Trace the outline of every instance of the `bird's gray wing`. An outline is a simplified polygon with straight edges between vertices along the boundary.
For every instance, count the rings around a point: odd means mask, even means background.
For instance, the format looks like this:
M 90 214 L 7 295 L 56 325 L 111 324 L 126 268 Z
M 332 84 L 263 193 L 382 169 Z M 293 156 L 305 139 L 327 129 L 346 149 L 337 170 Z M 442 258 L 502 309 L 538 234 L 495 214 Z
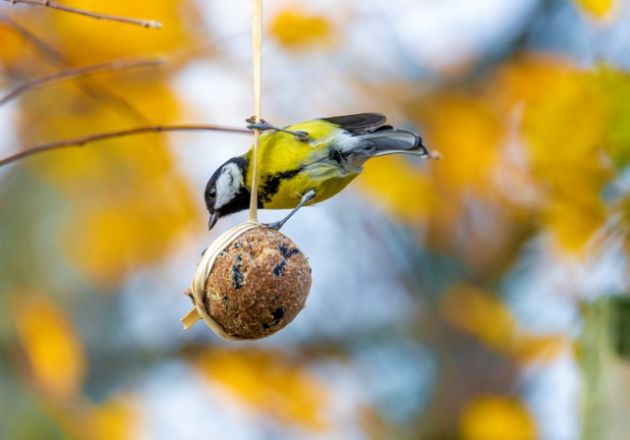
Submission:
M 384 126 L 386 119 L 384 115 L 376 113 L 362 113 L 358 114 L 346 115 L 323 118 L 321 120 L 329 122 L 338 126 L 354 134 L 358 134 L 358 135 L 372 132 Z

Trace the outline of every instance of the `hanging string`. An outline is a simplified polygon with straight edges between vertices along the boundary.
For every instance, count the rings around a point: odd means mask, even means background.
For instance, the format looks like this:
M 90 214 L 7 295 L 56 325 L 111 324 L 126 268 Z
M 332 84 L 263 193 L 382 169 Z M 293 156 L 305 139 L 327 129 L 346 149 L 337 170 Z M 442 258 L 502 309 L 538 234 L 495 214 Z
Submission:
M 254 113 L 255 123 L 261 123 L 261 107 L 262 59 L 262 0 L 252 0 L 252 45 L 253 67 L 254 103 Z M 254 145 L 252 161 L 252 177 L 250 197 L 249 216 L 250 221 L 257 222 L 257 199 L 258 171 L 258 154 L 260 134 L 260 130 L 254 128 Z
M 254 128 L 254 147 L 252 159 L 252 171 L 251 192 L 249 212 L 249 221 L 232 228 L 217 238 L 205 252 L 197 266 L 190 289 L 190 294 L 193 300 L 194 306 L 181 320 L 187 330 L 201 318 L 217 335 L 229 340 L 237 340 L 241 338 L 228 335 L 223 329 L 210 315 L 209 311 L 205 307 L 204 300 L 206 284 L 217 257 L 231 243 L 245 233 L 260 226 L 257 222 L 257 195 L 258 173 L 258 153 L 260 130 Z M 262 72 L 262 0 L 253 0 L 252 21 L 252 40 L 254 99 L 255 123 L 261 123 L 261 94 Z

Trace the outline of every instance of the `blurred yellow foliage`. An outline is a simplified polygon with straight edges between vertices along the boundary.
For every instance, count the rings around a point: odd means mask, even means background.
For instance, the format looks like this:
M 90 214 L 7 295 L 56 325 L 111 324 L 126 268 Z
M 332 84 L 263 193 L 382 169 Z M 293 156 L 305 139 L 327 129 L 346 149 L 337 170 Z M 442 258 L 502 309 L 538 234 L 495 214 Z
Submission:
M 532 222 L 542 230 L 552 233 L 560 250 L 579 253 L 602 226 L 610 213 L 602 196 L 603 188 L 614 176 L 613 162 L 602 153 L 609 152 L 616 166 L 623 166 L 630 157 L 626 148 L 630 135 L 626 122 L 628 117 L 625 103 L 630 95 L 630 78 L 610 68 L 583 70 L 558 57 L 527 55 L 515 59 L 498 69 L 495 78 L 472 87 L 435 92 L 411 101 L 408 110 L 410 118 L 419 122 L 428 146 L 443 153 L 443 161 L 429 163 L 426 172 L 417 177 L 405 170 L 403 161 L 391 161 L 380 174 L 368 169 L 364 187 L 386 200 L 392 211 L 406 220 L 428 217 L 432 246 L 459 239 L 456 249 L 477 249 L 476 254 L 483 253 L 489 243 L 488 237 L 473 237 L 470 230 L 462 233 L 462 221 L 470 227 L 469 210 L 476 207 L 475 222 L 500 228 L 498 232 L 510 227 L 510 221 Z M 397 179 L 386 178 L 385 171 Z M 493 240 L 502 235 L 493 232 Z M 473 255 L 466 255 L 474 265 Z
M 484 96 L 468 96 L 449 92 L 430 97 L 431 105 L 427 106 L 429 100 L 418 103 L 412 112 L 421 118 L 426 129 L 426 136 L 430 141 L 430 147 L 440 151 L 445 160 L 432 163 L 431 171 L 435 174 L 434 178 L 439 182 L 439 186 L 454 190 L 463 191 L 477 190 L 482 192 L 494 186 L 491 170 L 497 163 L 500 142 L 505 135 L 504 122 L 500 113 L 495 110 Z
M 63 186 L 66 191 L 83 191 L 77 184 L 78 180 L 84 185 L 92 185 L 100 180 L 108 180 L 108 185 L 126 185 L 126 181 L 119 182 L 111 177 L 114 171 L 124 173 L 126 178 L 136 178 L 133 173 L 138 172 L 144 176 L 151 173 L 168 171 L 171 166 L 170 154 L 166 148 L 166 138 L 161 135 L 146 135 L 107 141 L 85 147 L 50 153 L 46 158 L 34 162 L 42 173 L 56 184 Z M 140 125 L 145 121 L 138 121 L 129 114 L 123 104 L 99 103 L 89 100 L 71 84 L 58 84 L 29 94 L 25 97 L 23 113 L 20 122 L 21 134 L 27 143 L 40 143 L 42 139 L 55 140 Z M 107 75 L 109 84 L 148 120 L 165 123 L 175 120 L 179 112 L 179 105 L 173 93 L 162 82 L 163 78 L 148 70 L 118 75 Z M 93 76 L 96 81 L 100 80 L 102 76 Z M 55 108 L 56 112 L 50 112 L 49 108 Z
M 443 299 L 440 306 L 440 310 L 445 318 L 450 324 L 467 331 L 474 335 L 485 344 L 500 351 L 504 351 L 512 347 L 516 333 L 517 325 L 512 314 L 499 297 L 489 292 L 467 285 L 460 285 L 453 288 Z
M 80 426 L 79 430 L 82 434 L 82 438 L 93 440 L 130 440 L 136 438 L 134 431 L 136 419 L 132 405 L 127 399 L 117 398 L 90 408 L 85 416 L 79 422 Z
M 580 71 L 556 60 L 537 60 L 531 59 L 508 67 L 504 72 L 505 90 L 512 93 L 514 101 L 523 103 L 522 122 L 522 133 L 528 147 L 530 166 L 533 181 L 539 191 L 542 214 L 542 219 L 554 234 L 562 247 L 570 251 L 580 251 L 605 220 L 606 214 L 601 194 L 602 187 L 612 175 L 609 167 L 598 153 L 602 150 L 606 125 L 607 103 L 602 93 L 598 77 L 591 72 Z
M 561 351 L 570 349 L 570 343 L 565 337 L 557 335 L 536 335 L 527 333 L 520 329 L 512 313 L 497 295 L 469 285 L 460 285 L 453 288 L 442 300 L 440 304 L 440 310 L 445 320 L 452 325 L 470 333 L 491 349 L 513 358 L 519 363 L 538 362 L 544 362 L 554 359 Z
M 0 19 L 0 73 L 2 72 L 3 64 L 8 64 L 13 62 L 19 57 L 24 55 L 25 45 L 23 40 L 8 23 L 5 22 Z
M 513 398 L 504 396 L 480 396 L 471 401 L 464 410 L 460 420 L 460 434 L 462 440 L 533 440 L 538 438 L 536 423 L 526 407 L 519 401 Z
M 174 241 L 197 222 L 199 214 L 186 180 L 176 173 L 165 135 L 148 135 L 114 140 L 92 145 L 86 148 L 53 153 L 30 162 L 40 174 L 49 180 L 67 201 L 70 209 L 69 217 L 61 229 L 60 242 L 61 246 L 77 267 L 94 280 L 103 284 L 115 283 L 137 266 L 154 262 L 169 252 Z M 22 121 L 24 136 L 30 139 L 57 139 L 127 127 L 129 117 L 113 108 L 108 111 L 77 93 L 70 84 L 40 91 L 25 101 L 26 111 Z M 170 90 L 165 87 L 160 76 L 137 72 L 113 83 L 149 119 L 167 123 L 178 115 L 178 105 Z M 45 108 L 56 108 L 57 112 L 40 114 Z
M 436 200 L 428 177 L 404 158 L 391 156 L 366 163 L 364 172 L 360 176 L 358 181 L 375 203 L 383 204 L 395 215 L 410 222 L 427 216 Z
M 187 1 L 171 0 L 109 0 L 105 2 L 94 2 L 87 0 L 70 0 L 63 3 L 69 6 L 86 9 L 109 14 L 134 18 L 157 20 L 162 23 L 162 28 L 157 30 L 101 20 L 96 20 L 65 13 L 54 13 L 50 15 L 54 33 L 58 40 L 57 44 L 64 53 L 76 63 L 102 62 L 104 60 L 126 56 L 186 49 L 196 40 L 193 31 L 197 26 L 190 26 L 195 19 L 196 13 L 191 3 Z
M 572 354 L 573 344 L 566 336 L 557 334 L 541 335 L 531 334 L 521 330 L 518 335 L 512 354 L 516 361 L 522 364 L 527 363 L 542 363 L 552 361 L 562 353 Z
M 118 281 L 125 274 L 139 265 L 153 262 L 165 255 L 172 249 L 171 244 L 181 231 L 197 218 L 197 213 L 188 197 L 188 188 L 175 179 L 153 179 L 146 184 L 130 185 L 130 189 L 126 194 L 121 192 L 109 198 L 102 193 L 100 203 L 91 204 L 75 214 L 63 232 L 62 245 L 75 264 L 95 280 L 104 284 Z
M 609 66 L 600 66 L 596 72 L 595 75 L 601 87 L 601 94 L 608 104 L 606 115 L 606 119 L 608 126 L 605 135 L 604 143 L 606 153 L 612 160 L 617 169 L 622 170 L 630 161 L 630 148 L 627 147 L 630 143 L 630 125 L 627 120 L 630 120 L 630 107 L 628 103 L 630 99 L 630 75 L 627 71 L 619 70 Z
M 114 140 L 91 146 L 81 151 L 58 152 L 30 163 L 56 186 L 68 203 L 70 213 L 61 230 L 60 240 L 62 247 L 77 266 L 87 275 L 102 284 L 116 283 L 137 265 L 154 262 L 169 251 L 174 240 L 197 220 L 198 213 L 185 179 L 175 172 L 165 136 L 155 135 Z M 115 92 L 115 97 L 104 92 L 97 99 L 92 99 L 72 83 L 57 84 L 28 94 L 23 101 L 23 111 L 20 115 L 22 141 L 29 143 L 72 137 L 83 134 L 120 129 L 153 121 L 166 124 L 178 117 L 179 105 L 167 83 L 168 78 L 153 68 L 90 76 L 91 89 L 99 90 L 99 82 Z M 65 55 L 82 64 L 114 57 L 156 50 L 168 50 L 185 46 L 192 38 L 181 17 L 189 6 L 172 0 L 128 2 L 118 1 L 95 4 L 83 1 L 68 1 L 68 5 L 114 14 L 163 20 L 164 30 L 156 31 L 118 23 L 99 21 L 67 14 L 34 9 L 55 23 L 57 41 Z
M 413 206 L 423 205 L 430 209 L 427 213 L 418 211 L 417 218 L 428 218 L 427 235 L 428 245 L 432 248 L 443 250 L 452 246 L 456 247 L 466 258 L 474 253 L 477 257 L 471 259 L 471 264 L 487 260 L 496 250 L 497 246 L 488 246 L 484 237 L 474 235 L 474 231 L 461 232 L 462 224 L 472 225 L 466 220 L 470 206 L 488 204 L 482 211 L 487 224 L 492 224 L 494 239 L 500 240 L 503 225 L 500 217 L 509 213 L 505 206 L 498 210 L 495 205 L 502 202 L 497 190 L 495 171 L 501 164 L 501 145 L 506 133 L 504 115 L 493 106 L 486 96 L 450 91 L 431 94 L 411 102 L 408 109 L 410 118 L 419 122 L 425 144 L 431 149 L 439 151 L 444 158 L 439 161 L 427 161 L 421 178 L 409 179 L 408 174 L 392 168 L 388 179 L 380 181 L 387 189 L 394 181 L 397 193 L 394 200 L 411 211 Z M 392 198 L 391 193 L 382 192 L 382 196 Z M 466 237 L 465 242 L 455 243 L 461 237 Z M 417 181 L 423 182 L 419 187 Z
M 312 14 L 307 12 L 301 7 L 290 7 L 292 8 L 282 10 L 274 16 L 269 28 L 270 35 L 283 46 L 290 49 L 294 49 L 303 48 L 304 46 L 327 45 L 334 41 L 334 27 L 329 18 L 325 16 Z
M 576 0 L 578 5 L 588 14 L 596 18 L 602 18 L 608 15 L 614 4 L 614 0 Z
M 50 416 L 56 420 L 70 438 L 76 439 L 103 440 L 124 440 L 136 438 L 137 434 L 136 430 L 137 426 L 136 403 L 129 394 L 116 394 L 105 401 L 95 404 L 83 397 L 78 395 L 69 400 L 63 401 L 56 399 L 44 399 L 41 406 Z
M 427 241 L 429 247 L 444 249 L 459 237 L 455 232 L 465 220 L 471 201 L 499 201 L 494 170 L 501 164 L 500 149 L 505 133 L 503 116 L 485 98 L 453 92 L 441 92 L 418 100 L 410 104 L 409 115 L 413 120 L 421 121 L 423 139 L 428 148 L 439 151 L 443 156 L 443 161 L 410 161 L 402 157 L 380 158 L 368 163 L 359 181 L 368 194 L 388 208 L 391 213 L 406 222 L 417 225 L 421 221 L 428 225 Z M 483 237 L 476 237 L 471 233 L 466 236 L 465 248 L 476 249 L 474 261 L 487 261 L 480 254 L 492 255 L 496 248 L 482 244 Z M 493 238 L 500 238 L 501 218 L 487 218 L 487 224 L 493 224 Z M 483 214 L 504 213 L 508 210 L 493 211 L 489 205 Z
M 223 387 L 243 402 L 267 413 L 287 425 L 295 424 L 314 431 L 323 431 L 329 427 L 325 417 L 327 406 L 326 388 L 299 365 L 291 362 L 280 352 L 253 348 L 244 349 L 224 349 L 216 348 L 205 353 L 197 359 L 197 364 L 201 371 L 213 382 Z
M 86 371 L 86 357 L 83 346 L 67 314 L 44 296 L 21 293 L 13 298 L 12 309 L 16 329 L 30 365 L 30 371 L 37 385 L 41 387 L 45 392 L 58 396 L 65 397 L 76 395 L 81 387 Z

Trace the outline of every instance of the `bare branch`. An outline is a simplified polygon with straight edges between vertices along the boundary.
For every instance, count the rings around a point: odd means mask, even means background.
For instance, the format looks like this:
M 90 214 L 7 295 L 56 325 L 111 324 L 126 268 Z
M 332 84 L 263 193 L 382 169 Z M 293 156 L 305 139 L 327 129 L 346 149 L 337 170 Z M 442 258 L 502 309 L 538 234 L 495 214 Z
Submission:
M 48 58 L 57 61 L 55 62 L 65 61 L 62 55 L 57 50 L 42 39 L 38 37 L 19 23 L 14 20 L 10 17 L 4 14 L 0 14 L 0 20 L 6 23 L 18 34 L 26 41 L 28 42 Z
M 163 64 L 163 60 L 159 59 L 123 59 L 108 62 L 68 69 L 24 82 L 0 99 L 0 106 L 16 98 L 20 95 L 28 91 L 51 83 L 89 75 L 94 73 L 106 71 L 118 71 L 122 70 L 146 67 L 153 67 Z
M 122 110 L 130 116 L 144 124 L 150 125 L 151 121 L 128 100 L 104 84 L 99 84 L 97 88 L 91 84 L 79 82 L 77 85 L 85 95 L 97 101 L 103 102 L 113 108 Z M 62 53 L 19 23 L 4 14 L 0 14 L 0 20 L 6 23 L 44 56 L 48 62 L 64 67 L 69 65 L 69 61 Z
M 0 167 L 32 155 L 38 154 L 53 150 L 74 147 L 81 147 L 87 144 L 109 139 L 136 135 L 148 133 L 155 133 L 179 131 L 216 131 L 239 134 L 253 134 L 250 130 L 243 128 L 231 127 L 205 124 L 201 125 L 189 125 L 158 125 L 139 127 L 116 131 L 99 133 L 31 146 L 24 148 L 19 152 L 1 159 L 0 160 Z
M 25 4 L 42 6 L 62 11 L 81 15 L 96 19 L 112 21 L 141 26 L 146 28 L 161 29 L 161 24 L 159 21 L 130 18 L 100 13 L 62 5 L 51 0 L 3 0 L 13 4 Z

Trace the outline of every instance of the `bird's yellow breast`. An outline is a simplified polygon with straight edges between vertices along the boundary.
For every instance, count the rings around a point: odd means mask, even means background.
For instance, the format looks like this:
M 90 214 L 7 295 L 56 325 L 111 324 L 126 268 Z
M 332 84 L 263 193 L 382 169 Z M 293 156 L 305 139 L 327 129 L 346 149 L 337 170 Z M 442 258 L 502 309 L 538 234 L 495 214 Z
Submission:
M 339 127 L 325 121 L 313 120 L 287 127 L 290 130 L 302 130 L 309 133 L 309 141 L 302 141 L 290 134 L 281 132 L 264 132 L 260 138 L 258 156 L 259 183 L 258 185 L 259 201 L 264 208 L 279 209 L 293 208 L 298 204 L 305 193 L 313 188 L 317 194 L 309 204 L 317 203 L 333 196 L 343 189 L 358 175 L 358 171 L 350 172 L 340 167 L 338 163 L 328 159 L 332 139 L 339 131 Z M 247 187 L 251 185 L 253 167 L 249 166 L 247 174 Z M 246 155 L 251 165 L 254 151 L 250 150 Z
M 356 176 L 356 174 L 349 176 L 337 178 L 319 179 L 313 179 L 302 173 L 290 179 L 283 180 L 279 186 L 278 191 L 269 197 L 265 197 L 264 191 L 261 195 L 262 204 L 264 208 L 273 209 L 286 209 L 295 207 L 300 201 L 303 195 L 311 189 L 316 190 L 316 197 L 307 204 L 310 205 L 327 199 L 335 195 L 347 186 Z

